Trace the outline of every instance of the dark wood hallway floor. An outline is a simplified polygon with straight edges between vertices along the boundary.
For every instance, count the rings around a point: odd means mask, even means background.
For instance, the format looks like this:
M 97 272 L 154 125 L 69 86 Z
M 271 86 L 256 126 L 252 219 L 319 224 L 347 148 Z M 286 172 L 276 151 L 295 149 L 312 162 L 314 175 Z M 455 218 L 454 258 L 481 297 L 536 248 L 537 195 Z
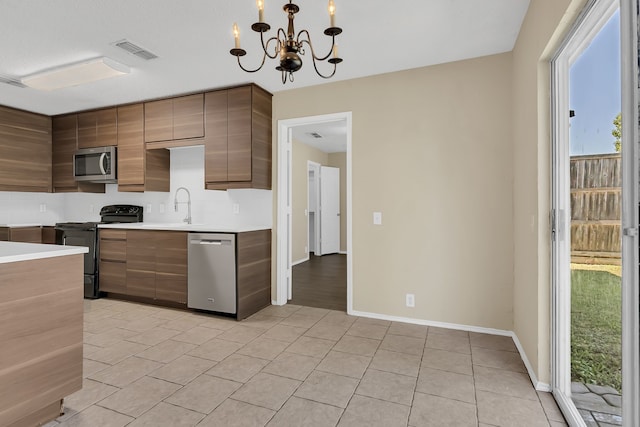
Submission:
M 347 255 L 336 254 L 317 256 L 310 254 L 310 260 L 292 267 L 292 299 L 288 302 L 298 305 L 346 311 L 347 289 Z

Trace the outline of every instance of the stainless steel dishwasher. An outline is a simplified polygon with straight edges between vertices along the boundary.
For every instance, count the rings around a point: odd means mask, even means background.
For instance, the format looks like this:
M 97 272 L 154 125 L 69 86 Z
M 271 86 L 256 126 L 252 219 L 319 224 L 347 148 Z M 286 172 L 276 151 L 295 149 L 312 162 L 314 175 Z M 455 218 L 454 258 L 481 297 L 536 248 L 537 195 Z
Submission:
M 236 314 L 236 270 L 235 247 L 235 234 L 199 233 L 190 233 L 188 249 L 188 307 L 191 308 L 232 314 Z

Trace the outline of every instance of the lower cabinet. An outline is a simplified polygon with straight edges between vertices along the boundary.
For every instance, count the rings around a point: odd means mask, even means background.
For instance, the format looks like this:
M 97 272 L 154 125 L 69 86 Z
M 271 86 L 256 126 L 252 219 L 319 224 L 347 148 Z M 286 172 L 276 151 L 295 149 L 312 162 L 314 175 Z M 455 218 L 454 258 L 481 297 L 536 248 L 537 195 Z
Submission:
M 101 291 L 122 294 L 127 294 L 126 279 L 127 230 L 117 230 L 105 229 L 99 231 L 99 286 Z
M 99 275 L 100 291 L 153 301 L 176 303 L 186 308 L 187 298 L 187 288 L 188 254 L 187 249 L 189 233 L 180 231 L 105 229 L 99 229 Z M 236 273 L 237 319 L 241 320 L 269 305 L 271 301 L 271 230 L 236 233 Z
M 42 226 L 30 226 L 28 227 L 0 227 L 0 241 L 5 241 L 29 243 L 42 243 Z
M 99 257 L 100 291 L 175 303 L 186 305 L 187 289 L 187 233 L 176 231 L 161 231 L 100 229 Z

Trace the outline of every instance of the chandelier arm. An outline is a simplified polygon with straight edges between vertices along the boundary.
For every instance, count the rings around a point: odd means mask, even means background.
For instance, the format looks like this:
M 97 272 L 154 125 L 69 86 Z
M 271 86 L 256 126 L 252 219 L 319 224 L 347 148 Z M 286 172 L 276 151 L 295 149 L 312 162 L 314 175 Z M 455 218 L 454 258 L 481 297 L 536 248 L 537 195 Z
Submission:
M 315 60 L 323 61 L 329 58 L 332 54 L 335 43 L 335 36 L 332 36 L 331 46 L 327 55 L 323 57 L 320 57 L 316 55 L 312 44 L 310 38 L 310 36 L 307 30 L 301 30 L 298 34 L 297 38 L 297 42 L 301 45 L 305 43 L 309 46 L 311 50 L 312 56 Z M 302 33 L 306 34 L 306 39 L 300 40 L 300 37 L 304 34 Z
M 260 65 L 258 68 L 251 70 L 247 69 L 244 67 L 242 65 L 240 61 L 240 56 L 237 56 L 237 59 L 239 67 L 244 71 L 249 73 L 253 73 L 258 71 L 262 68 L 265 63 L 266 57 L 267 57 L 267 53 L 265 52 L 263 55 L 263 57 Z
M 275 59 L 278 55 L 278 43 L 276 43 L 276 47 L 273 55 L 272 55 L 268 52 L 269 46 L 269 44 L 273 41 L 278 41 L 278 37 L 274 36 L 270 38 L 265 42 L 267 43 L 264 42 L 263 33 L 261 32 L 260 34 L 262 46 L 264 52 L 266 56 L 267 56 L 271 59 Z M 263 61 L 264 63 L 264 58 Z
M 315 56 L 312 56 L 312 60 L 314 68 L 317 74 L 321 77 L 325 79 L 328 79 L 334 76 L 336 72 L 337 66 L 334 62 L 333 67 L 333 72 L 329 75 L 323 75 L 318 69 Z

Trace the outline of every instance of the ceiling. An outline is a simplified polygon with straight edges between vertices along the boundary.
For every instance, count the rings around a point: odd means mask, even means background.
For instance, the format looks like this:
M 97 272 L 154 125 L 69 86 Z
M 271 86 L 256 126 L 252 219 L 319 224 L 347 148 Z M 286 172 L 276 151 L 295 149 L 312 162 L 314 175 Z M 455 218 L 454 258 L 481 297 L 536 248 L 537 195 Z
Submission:
M 347 152 L 346 120 L 339 120 L 331 122 L 325 122 L 314 124 L 302 125 L 293 127 L 292 134 L 293 139 L 300 142 L 315 148 L 326 153 Z
M 131 74 L 80 86 L 47 92 L 0 83 L 0 104 L 35 112 L 52 115 L 253 82 L 274 93 L 279 91 L 500 53 L 512 50 L 530 0 L 402 0 L 395 2 L 379 0 L 336 0 L 336 25 L 343 28 L 343 33 L 337 37 L 340 55 L 344 60 L 331 80 L 325 80 L 316 75 L 307 53 L 302 69 L 295 74 L 295 82 L 283 85 L 274 60 L 269 60 L 261 71 L 251 74 L 241 71 L 228 50 L 233 47 L 232 23 L 237 22 L 241 33 L 241 44 L 248 52 L 242 63 L 254 68 L 261 61 L 259 38 L 249 27 L 258 18 L 254 0 L 108 0 L 0 0 L 0 78 L 18 79 L 42 70 L 101 56 L 107 56 L 130 67 Z M 308 29 L 318 55 L 329 50 L 329 39 L 321 33 L 329 24 L 326 0 L 297 0 L 300 10 L 295 19 L 296 30 Z M 286 0 L 265 0 L 265 19 L 273 28 L 267 35 L 274 35 L 275 28 L 287 25 L 282 7 Z M 125 39 L 155 53 L 159 57 L 147 62 L 117 47 L 113 43 Z

